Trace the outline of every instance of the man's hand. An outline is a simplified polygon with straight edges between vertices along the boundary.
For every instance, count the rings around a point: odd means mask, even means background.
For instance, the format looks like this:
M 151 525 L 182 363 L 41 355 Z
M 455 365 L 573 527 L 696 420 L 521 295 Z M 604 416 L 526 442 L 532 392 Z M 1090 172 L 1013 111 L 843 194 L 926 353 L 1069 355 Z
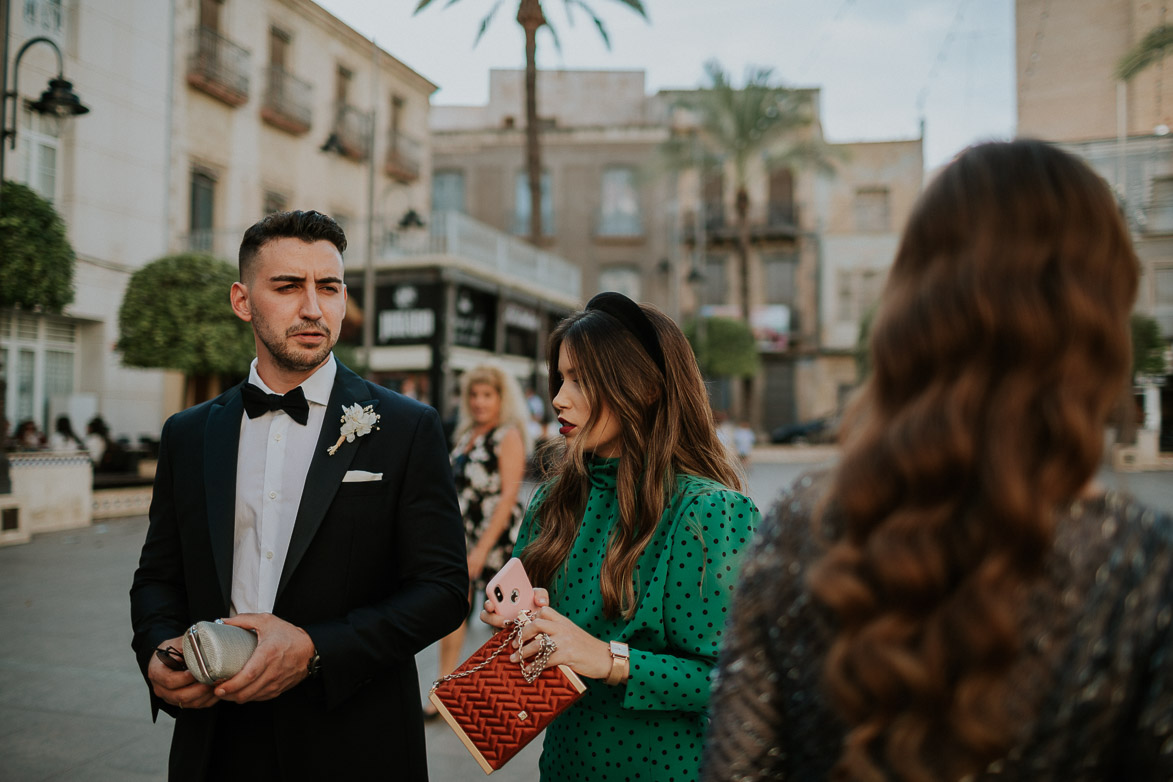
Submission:
M 156 654 L 152 652 L 147 672 L 154 694 L 169 704 L 183 708 L 206 708 L 215 704 L 219 699 L 212 691 L 211 687 L 198 683 L 189 671 L 176 671 L 169 668 L 159 659 Z M 182 650 L 183 636 L 163 642 L 161 648 L 171 647 Z
M 307 666 L 314 653 L 314 643 L 305 631 L 271 614 L 239 614 L 223 621 L 227 624 L 255 630 L 258 636 L 258 646 L 243 669 L 234 677 L 216 684 L 214 694 L 223 700 L 239 703 L 272 699 L 300 683 L 308 674 Z

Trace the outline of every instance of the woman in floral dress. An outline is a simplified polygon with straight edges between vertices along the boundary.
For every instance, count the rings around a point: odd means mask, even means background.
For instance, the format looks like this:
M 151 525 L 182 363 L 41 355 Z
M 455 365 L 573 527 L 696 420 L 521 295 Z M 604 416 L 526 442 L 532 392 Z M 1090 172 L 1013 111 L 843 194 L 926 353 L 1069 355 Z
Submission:
M 466 373 L 462 379 L 460 410 L 451 458 L 458 498 L 465 526 L 471 603 L 478 606 L 486 583 L 510 557 L 524 510 L 519 498 L 528 448 L 526 423 L 528 416 L 519 385 L 513 377 L 495 365 L 483 364 Z M 440 676 L 449 673 L 459 665 L 467 625 L 463 625 L 441 640 L 439 651 Z M 437 714 L 430 705 L 425 707 L 425 713 L 430 719 Z

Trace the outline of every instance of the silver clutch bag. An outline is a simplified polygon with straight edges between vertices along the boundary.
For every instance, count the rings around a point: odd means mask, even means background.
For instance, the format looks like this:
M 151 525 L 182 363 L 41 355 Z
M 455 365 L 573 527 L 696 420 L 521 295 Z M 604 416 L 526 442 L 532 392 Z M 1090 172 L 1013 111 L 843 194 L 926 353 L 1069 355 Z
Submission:
M 207 685 L 232 677 L 242 669 L 256 648 L 258 641 L 254 631 L 226 624 L 218 619 L 213 622 L 201 621 L 192 626 L 183 636 L 183 653 L 188 669 L 197 681 Z

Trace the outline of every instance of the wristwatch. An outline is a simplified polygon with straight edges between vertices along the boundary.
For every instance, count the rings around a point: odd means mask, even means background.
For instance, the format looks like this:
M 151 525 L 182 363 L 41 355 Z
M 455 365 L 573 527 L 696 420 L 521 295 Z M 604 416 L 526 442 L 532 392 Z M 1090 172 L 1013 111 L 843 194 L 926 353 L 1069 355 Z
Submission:
M 309 678 L 317 677 L 321 670 L 321 662 L 319 654 L 315 648 L 314 652 L 307 665 L 307 673 Z
M 612 657 L 612 667 L 605 681 L 609 685 L 616 685 L 626 682 L 630 675 L 630 666 L 629 662 L 630 654 L 628 644 L 613 640 L 610 643 L 610 650 Z

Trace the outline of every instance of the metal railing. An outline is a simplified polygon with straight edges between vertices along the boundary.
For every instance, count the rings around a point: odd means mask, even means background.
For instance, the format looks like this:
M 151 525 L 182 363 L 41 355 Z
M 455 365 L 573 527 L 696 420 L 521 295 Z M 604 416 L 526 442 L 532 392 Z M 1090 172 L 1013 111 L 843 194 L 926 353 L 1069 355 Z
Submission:
M 349 104 L 335 104 L 335 118 L 333 131 L 347 156 L 360 160 L 366 158 L 370 150 L 372 114 Z
M 423 145 L 418 141 L 399 132 L 393 131 L 390 135 L 385 169 L 388 174 L 398 179 L 409 181 L 415 181 L 420 175 Z
M 798 223 L 798 206 L 793 203 L 767 203 L 766 210 L 766 225 L 773 227 L 782 226 L 797 227 Z
M 596 214 L 596 224 L 595 233 L 596 237 L 611 238 L 621 238 L 642 237 L 644 233 L 641 215 L 637 213 L 599 210 Z
M 296 77 L 280 65 L 269 65 L 265 98 L 265 107 L 300 125 L 310 126 L 312 119 L 312 85 Z
M 448 256 L 517 282 L 567 297 L 577 302 L 581 300 L 581 272 L 575 264 L 559 256 L 537 248 L 515 237 L 509 236 L 458 212 L 434 212 L 427 228 L 390 232 L 380 255 L 384 261 L 425 256 Z
M 233 229 L 216 228 L 212 229 L 199 229 L 179 237 L 178 242 L 182 251 L 191 252 L 207 253 L 235 262 L 244 229 Z
M 188 62 L 188 72 L 243 98 L 247 98 L 249 85 L 248 71 L 250 54 L 247 50 L 224 37 L 214 30 L 200 26 L 193 30 L 192 50 Z

